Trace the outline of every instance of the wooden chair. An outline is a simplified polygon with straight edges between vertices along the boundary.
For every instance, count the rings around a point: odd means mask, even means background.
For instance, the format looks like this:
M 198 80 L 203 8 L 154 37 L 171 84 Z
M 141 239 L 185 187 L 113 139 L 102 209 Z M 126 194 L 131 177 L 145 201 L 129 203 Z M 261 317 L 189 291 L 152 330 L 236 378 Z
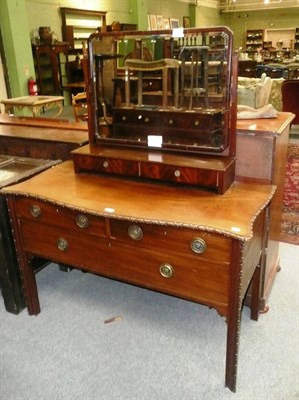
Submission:
M 299 80 L 285 80 L 282 84 L 281 90 L 282 96 L 282 111 L 287 112 L 291 112 L 295 114 L 295 118 L 292 123 L 292 124 L 299 125 Z
M 74 117 L 76 122 L 83 121 L 87 121 L 88 117 L 87 108 L 87 99 L 86 92 L 82 92 L 75 95 L 72 95 L 72 104 Z

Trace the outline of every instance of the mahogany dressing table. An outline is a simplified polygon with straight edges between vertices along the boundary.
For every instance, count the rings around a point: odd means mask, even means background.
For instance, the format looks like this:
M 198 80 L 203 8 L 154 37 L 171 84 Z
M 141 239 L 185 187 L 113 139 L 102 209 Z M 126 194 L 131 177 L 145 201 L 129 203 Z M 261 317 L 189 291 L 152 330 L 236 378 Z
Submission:
M 251 304 L 251 318 L 258 320 L 261 285 L 261 261 L 266 248 L 269 208 L 276 187 L 268 184 L 235 181 L 236 150 L 236 89 L 237 67 L 233 53 L 233 34 L 225 27 L 141 32 L 135 31 L 92 34 L 88 43 L 87 94 L 89 102 L 88 130 L 90 144 L 73 151 L 73 162 L 67 161 L 25 182 L 1 190 L 6 194 L 23 280 L 29 314 L 38 315 L 40 308 L 35 278 L 30 261 L 34 256 L 41 256 L 53 261 L 200 303 L 216 309 L 227 320 L 227 344 L 225 384 L 231 391 L 236 391 L 236 382 L 241 309 L 248 287 L 252 285 Z M 130 94 L 130 85 L 125 85 L 125 98 L 114 99 L 114 83 L 120 75 L 129 80 L 128 74 L 139 81 L 137 96 Z M 142 80 L 154 73 L 156 78 L 163 76 L 162 92 L 144 94 Z M 181 68 L 183 55 L 184 73 L 180 75 L 178 88 L 178 71 L 165 67 L 173 64 L 168 60 L 174 59 L 175 69 Z M 97 63 L 104 56 L 105 64 Z

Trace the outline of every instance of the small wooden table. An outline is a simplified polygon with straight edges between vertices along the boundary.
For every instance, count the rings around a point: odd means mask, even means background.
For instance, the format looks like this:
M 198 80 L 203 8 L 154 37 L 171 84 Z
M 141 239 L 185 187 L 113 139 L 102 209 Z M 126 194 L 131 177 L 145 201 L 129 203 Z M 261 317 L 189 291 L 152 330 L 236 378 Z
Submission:
M 37 96 L 26 96 L 2 100 L 1 103 L 3 103 L 5 107 L 5 113 L 9 114 L 13 112 L 14 107 L 21 109 L 27 108 L 31 111 L 34 117 L 40 116 L 41 109 L 49 109 L 53 108 L 58 107 L 58 112 L 52 117 L 55 118 L 62 113 L 63 108 L 63 104 L 64 96 L 49 96 L 39 95 Z

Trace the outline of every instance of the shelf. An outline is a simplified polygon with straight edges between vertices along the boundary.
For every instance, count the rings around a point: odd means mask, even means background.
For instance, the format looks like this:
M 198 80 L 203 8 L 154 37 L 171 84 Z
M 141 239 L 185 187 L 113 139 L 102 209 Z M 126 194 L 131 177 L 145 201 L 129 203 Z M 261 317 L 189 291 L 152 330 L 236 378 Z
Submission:
M 106 12 L 102 11 L 85 10 L 73 8 L 61 7 L 60 8 L 62 20 L 62 35 L 64 40 L 70 43 L 72 50 L 76 49 L 80 46 L 82 49 L 82 41 L 87 41 L 91 33 L 95 33 L 99 27 L 102 29 L 106 26 Z

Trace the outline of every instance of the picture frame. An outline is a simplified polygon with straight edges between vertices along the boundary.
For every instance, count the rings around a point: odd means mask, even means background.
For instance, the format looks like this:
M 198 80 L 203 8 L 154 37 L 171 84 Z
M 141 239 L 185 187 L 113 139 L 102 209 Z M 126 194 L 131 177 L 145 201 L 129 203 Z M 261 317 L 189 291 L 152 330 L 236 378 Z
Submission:
M 170 23 L 170 28 L 173 29 L 179 28 L 179 19 L 171 18 L 169 19 Z
M 188 16 L 183 16 L 183 28 L 190 28 L 190 17 Z
M 163 17 L 160 15 L 156 15 L 157 28 L 158 30 L 162 30 L 163 28 Z
M 170 23 L 169 18 L 163 18 L 163 22 L 162 23 L 163 29 L 168 30 L 170 29 Z
M 157 16 L 154 14 L 148 14 L 148 21 L 149 29 L 152 30 L 157 30 Z

